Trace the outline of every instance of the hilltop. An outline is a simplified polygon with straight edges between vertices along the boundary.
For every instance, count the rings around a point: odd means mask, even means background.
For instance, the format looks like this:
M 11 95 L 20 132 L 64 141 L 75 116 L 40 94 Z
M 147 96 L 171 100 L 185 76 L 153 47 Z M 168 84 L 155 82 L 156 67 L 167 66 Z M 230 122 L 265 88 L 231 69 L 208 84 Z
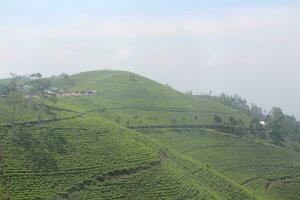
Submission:
M 255 199 L 260 200 L 298 199 L 300 195 L 298 189 L 300 185 L 300 152 L 285 143 L 276 144 L 271 139 L 272 131 L 259 127 L 249 128 L 254 118 L 249 114 L 212 98 L 181 93 L 167 86 L 130 72 L 105 70 L 85 72 L 68 76 L 32 79 L 33 83 L 37 81 L 45 81 L 54 88 L 64 91 L 95 91 L 95 95 L 57 96 L 53 102 L 48 94 L 38 94 L 47 96 L 44 101 L 40 96 L 35 104 L 27 103 L 25 108 L 21 99 L 17 106 L 18 114 L 12 125 L 5 115 L 1 115 L 0 166 L 0 198 L 5 199 L 229 199 Z M 0 106 L 3 111 L 9 108 L 6 99 L 1 98 Z M 40 115 L 39 108 L 47 111 Z M 37 104 L 39 109 L 33 109 Z

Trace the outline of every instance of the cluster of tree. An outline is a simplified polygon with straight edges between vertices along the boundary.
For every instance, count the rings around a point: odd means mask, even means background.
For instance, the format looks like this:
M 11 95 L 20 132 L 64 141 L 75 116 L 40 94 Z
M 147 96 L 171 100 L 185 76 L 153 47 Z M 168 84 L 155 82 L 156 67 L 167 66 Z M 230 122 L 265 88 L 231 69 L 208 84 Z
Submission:
M 58 87 L 62 89 L 67 89 L 74 86 L 74 80 L 72 79 L 71 78 L 67 73 L 60 73 L 62 74 L 56 76 L 52 75 L 50 80 L 55 80 L 55 83 L 57 83 L 53 86 L 57 86 L 58 83 Z
M 273 107 L 270 112 L 266 114 L 262 114 L 261 110 L 262 109 L 258 107 L 254 107 L 253 112 L 249 113 L 251 114 L 251 120 L 250 125 L 249 125 L 252 130 L 262 129 L 262 128 L 268 133 L 269 133 L 270 138 L 274 144 L 281 145 L 283 145 L 287 138 L 294 139 L 298 140 L 300 143 L 300 122 L 298 122 L 294 116 L 291 116 L 283 113 L 281 109 L 277 107 Z M 263 121 L 264 125 L 260 124 Z
M 221 124 L 225 126 L 227 126 L 233 128 L 238 128 L 236 127 L 240 128 L 243 127 L 245 123 L 244 122 L 241 118 L 237 119 L 232 116 L 231 115 L 228 119 L 228 122 L 222 120 L 222 118 L 218 115 L 215 114 L 214 117 L 214 122 L 217 124 Z
M 227 95 L 223 93 L 219 96 L 206 96 L 207 98 L 212 99 L 227 106 L 237 110 L 246 114 L 251 115 L 252 118 L 256 118 L 254 119 L 259 122 L 265 118 L 265 116 L 264 112 L 262 108 L 254 104 L 249 105 L 249 104 L 246 99 L 241 97 L 237 95 Z
M 187 90 L 185 93 L 188 95 L 193 95 L 193 94 L 192 90 Z
M 291 138 L 300 141 L 300 124 L 296 119 L 294 116 L 290 116 L 283 113 L 281 109 L 276 107 L 273 107 L 269 114 L 266 116 L 266 120 L 267 128 L 270 132 L 270 136 L 272 140 L 275 144 L 282 145 L 286 138 Z
M 284 114 L 280 108 L 274 107 L 268 113 L 258 106 L 254 104 L 249 105 L 247 100 L 237 95 L 233 95 L 233 96 L 222 93 L 220 96 L 206 96 L 206 97 L 217 101 L 225 105 L 251 116 L 251 120 L 249 126 L 250 129 L 254 130 L 261 129 L 265 129 L 265 131 L 269 133 L 270 138 L 275 144 L 282 145 L 287 138 L 291 138 L 300 141 L 300 122 L 297 121 L 295 117 Z M 233 127 L 245 125 L 241 120 L 230 117 L 228 126 L 229 125 Z M 219 124 L 224 122 L 217 114 L 214 118 L 214 121 Z M 266 125 L 262 125 L 261 123 L 262 122 Z
M 52 96 L 44 92 L 51 87 L 51 81 L 42 78 L 42 74 L 37 73 L 26 76 L 20 76 L 13 74 L 11 79 L 7 82 L 0 85 L 0 95 L 2 100 L 7 106 L 7 112 L 2 113 L 13 126 L 16 122 L 17 115 L 25 109 L 29 107 L 37 112 L 37 118 L 40 122 L 43 114 L 50 115 L 53 117 L 56 117 L 54 112 L 47 106 L 43 106 L 47 103 L 45 102 L 50 100 L 54 102 L 56 100 L 55 96 Z
M 251 122 L 250 120 L 249 128 L 254 130 L 263 128 L 260 122 L 265 120 L 267 116 L 266 112 L 260 107 L 254 104 L 249 105 L 249 104 L 246 99 L 241 97 L 237 95 L 227 95 L 223 93 L 219 96 L 206 96 L 207 98 L 212 99 L 227 106 L 251 116 Z M 231 119 L 229 119 L 229 125 L 234 127 L 238 126 L 242 126 L 246 125 L 239 119 L 235 119 L 231 117 Z
M 223 104 L 233 108 L 239 110 L 243 112 L 249 112 L 249 110 L 250 110 L 247 102 L 246 99 L 244 99 L 237 95 L 232 96 L 226 95 L 223 92 L 218 98 L 217 96 L 218 101 L 219 101 Z

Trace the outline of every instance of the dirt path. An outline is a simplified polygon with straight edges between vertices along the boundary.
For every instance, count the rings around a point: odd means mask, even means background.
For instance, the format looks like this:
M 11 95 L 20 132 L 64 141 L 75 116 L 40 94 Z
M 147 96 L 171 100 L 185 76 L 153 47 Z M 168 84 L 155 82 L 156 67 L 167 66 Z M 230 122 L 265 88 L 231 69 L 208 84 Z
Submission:
M 19 122 L 13 125 L 9 124 L 5 124 L 1 125 L 0 126 L 4 127 L 8 127 L 11 128 L 13 126 L 30 126 L 28 127 L 33 126 L 39 124 L 43 124 L 53 122 L 61 121 L 65 120 L 78 118 L 83 116 L 87 114 L 88 113 L 81 113 L 79 114 L 67 117 L 60 118 L 54 119 L 50 119 L 38 121 L 36 120 L 29 121 Z
M 13 126 L 19 126 L 17 125 L 26 126 L 33 126 L 39 124 L 43 124 L 53 122 L 61 121 L 71 119 L 79 118 L 85 115 L 94 111 L 95 110 L 89 110 L 85 112 L 80 112 L 67 109 L 56 107 L 49 106 L 45 105 L 42 106 L 48 107 L 54 110 L 64 111 L 67 112 L 74 113 L 74 115 L 66 117 L 64 117 L 53 119 L 37 120 L 26 121 L 20 122 L 15 123 L 14 125 L 10 124 L 0 124 L 1 127 L 7 127 L 11 128 Z
M 272 188 L 275 184 L 284 183 L 282 184 L 287 183 L 289 183 L 294 181 L 300 177 L 300 175 L 295 175 L 297 176 L 287 176 L 281 177 L 276 179 L 268 180 L 268 184 L 267 182 L 265 189 L 267 193 L 270 193 Z
M 252 178 L 251 178 L 247 180 L 242 183 L 241 184 L 242 187 L 248 186 L 249 184 L 258 179 L 260 178 L 258 177 L 254 177 Z
M 263 130 L 259 129 L 253 130 L 249 128 L 230 127 L 221 125 L 215 125 L 211 124 L 206 125 L 188 124 L 180 124 L 176 125 L 174 124 L 172 125 L 152 125 L 134 126 L 127 126 L 127 128 L 135 130 L 152 129 L 213 129 L 219 131 L 235 133 L 236 132 L 238 133 L 244 131 L 246 132 L 251 131 L 257 131 L 264 132 Z
M 119 169 L 112 171 L 108 172 L 104 174 L 92 177 L 89 179 L 84 180 L 74 186 L 69 188 L 66 193 L 56 195 L 60 198 L 71 200 L 76 192 L 82 190 L 86 187 L 97 184 L 97 183 L 102 182 L 116 178 L 123 177 L 124 177 L 137 174 L 142 173 L 145 171 L 150 170 L 161 165 L 161 160 L 160 160 L 149 163 L 147 166 L 141 166 L 133 168 L 125 169 Z
M 276 182 L 277 181 L 270 181 L 272 182 L 268 182 L 266 185 L 265 191 L 269 194 L 271 190 L 271 189 L 274 185 Z
M 245 146 L 229 145 L 213 145 L 211 146 L 205 146 L 192 149 L 186 150 L 181 152 L 182 154 L 186 154 L 196 151 L 211 149 L 216 148 L 237 148 L 235 147 L 244 148 L 255 148 L 255 146 L 249 146 L 251 145 Z

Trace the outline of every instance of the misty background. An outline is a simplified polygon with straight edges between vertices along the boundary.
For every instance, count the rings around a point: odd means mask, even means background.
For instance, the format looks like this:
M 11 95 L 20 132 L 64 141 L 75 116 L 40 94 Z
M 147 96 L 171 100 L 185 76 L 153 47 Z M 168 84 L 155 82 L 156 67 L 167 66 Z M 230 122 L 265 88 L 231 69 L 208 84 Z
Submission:
M 274 106 L 280 106 L 287 114 L 296 115 L 300 120 L 300 38 L 300 1 L 284 0 L 247 0 L 243 1 L 233 0 L 174 0 L 170 1 L 150 0 L 112 0 L 102 1 L 92 0 L 88 1 L 80 0 L 16 0 L 0 1 L 0 78 L 9 77 L 9 73 L 26 74 L 40 72 L 46 76 L 65 72 L 70 74 L 90 70 L 111 69 L 132 71 L 169 85 L 181 91 L 191 90 L 195 93 L 212 91 L 214 95 L 223 92 L 227 94 L 237 94 L 267 110 Z

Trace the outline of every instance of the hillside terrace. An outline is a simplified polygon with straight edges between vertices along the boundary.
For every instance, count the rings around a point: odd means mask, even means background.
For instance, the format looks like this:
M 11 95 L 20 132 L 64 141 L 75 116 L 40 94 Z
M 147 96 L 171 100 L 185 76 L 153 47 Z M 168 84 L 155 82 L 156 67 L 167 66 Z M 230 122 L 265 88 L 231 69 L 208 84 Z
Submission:
M 55 88 L 51 88 L 53 89 L 45 90 L 44 93 L 50 95 L 55 95 L 59 97 L 62 96 L 92 96 L 97 94 L 97 91 L 95 90 L 68 90 Z
M 49 96 L 63 97 L 64 96 L 93 96 L 97 95 L 97 91 L 95 90 L 73 90 L 55 89 L 52 89 L 48 90 L 44 90 L 44 95 Z M 25 99 L 37 98 L 41 98 L 40 97 L 39 95 L 32 95 L 34 96 L 28 95 L 24 95 Z M 1 93 L 0 98 L 5 98 L 9 95 L 2 95 Z

